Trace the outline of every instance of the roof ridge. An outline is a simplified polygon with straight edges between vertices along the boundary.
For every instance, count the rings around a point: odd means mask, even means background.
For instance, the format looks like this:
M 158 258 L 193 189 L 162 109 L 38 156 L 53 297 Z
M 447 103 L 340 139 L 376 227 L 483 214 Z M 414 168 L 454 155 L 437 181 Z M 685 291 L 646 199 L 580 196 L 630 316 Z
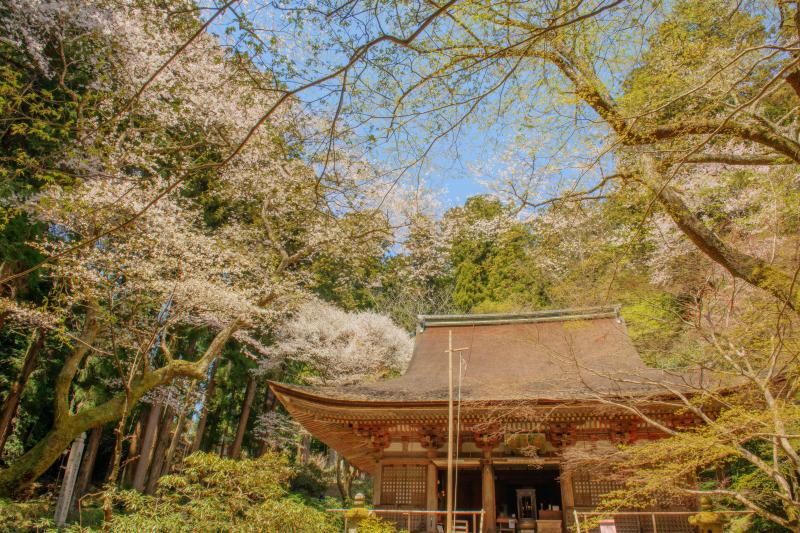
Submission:
M 423 330 L 427 327 L 473 325 L 484 324 L 502 324 L 528 322 L 553 322 L 573 320 L 583 320 L 607 318 L 615 318 L 620 319 L 620 304 L 615 305 L 575 308 L 555 309 L 513 313 L 452 314 L 440 315 L 417 315 L 418 328 Z

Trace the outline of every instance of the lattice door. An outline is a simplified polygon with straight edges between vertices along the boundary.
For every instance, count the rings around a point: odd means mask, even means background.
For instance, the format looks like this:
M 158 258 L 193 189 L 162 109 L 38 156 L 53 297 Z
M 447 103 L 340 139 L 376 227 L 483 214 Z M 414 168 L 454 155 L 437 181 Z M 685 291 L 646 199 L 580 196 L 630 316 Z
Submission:
M 426 465 L 411 465 L 384 465 L 382 469 L 381 486 L 381 505 L 388 508 L 405 509 L 425 509 L 426 503 L 426 485 L 427 469 Z M 412 530 L 424 529 L 425 520 L 424 515 L 413 515 L 412 520 Z M 404 529 L 407 524 L 404 515 L 390 515 L 386 517 L 394 521 Z
M 621 485 L 616 482 L 594 476 L 587 472 L 578 471 L 572 475 L 572 487 L 575 507 L 585 510 L 589 510 L 597 506 L 604 495 L 611 491 L 619 489 Z M 652 515 L 626 515 L 622 514 L 614 516 L 617 533 L 653 533 Z M 656 524 L 658 533 L 693 533 L 697 530 L 688 524 L 687 515 L 656 515 Z M 574 526 L 574 521 L 568 512 L 566 519 L 569 526 Z M 599 529 L 593 529 L 588 533 L 597 533 Z M 673 510 L 683 510 L 683 508 L 676 508 Z
M 600 502 L 603 495 L 611 491 L 621 488 L 620 484 L 609 480 L 593 478 L 588 472 L 576 472 L 572 478 L 574 505 L 577 507 L 596 507 Z

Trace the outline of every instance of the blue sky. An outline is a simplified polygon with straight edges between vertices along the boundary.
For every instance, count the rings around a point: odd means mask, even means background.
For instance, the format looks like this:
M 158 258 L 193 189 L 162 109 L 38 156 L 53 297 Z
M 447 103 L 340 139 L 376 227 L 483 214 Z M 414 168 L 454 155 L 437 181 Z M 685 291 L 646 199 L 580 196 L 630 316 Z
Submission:
M 501 98 L 496 93 L 485 99 L 476 121 L 464 123 L 457 140 L 447 139 L 440 141 L 417 167 L 403 176 L 407 186 L 415 183 L 420 176 L 426 187 L 437 193 L 437 199 L 442 208 L 460 205 L 470 196 L 491 192 L 490 185 L 497 180 L 505 165 L 499 158 L 520 132 L 530 110 L 538 106 L 536 94 L 525 94 L 515 102 L 513 93 Z M 241 9 L 255 9 L 247 17 L 257 21 L 263 35 L 276 37 L 278 43 L 272 51 L 267 50 L 256 57 L 260 68 L 266 70 L 274 68 L 275 58 L 288 57 L 290 62 L 297 60 L 305 77 L 297 75 L 276 76 L 291 87 L 314 78 L 345 62 L 347 54 L 333 49 L 314 49 L 314 41 L 323 41 L 327 35 L 324 27 L 305 22 L 298 28 L 297 21 L 287 21 L 280 10 L 276 11 L 268 4 L 242 4 Z M 332 116 L 338 93 L 338 80 L 334 80 L 328 87 L 309 90 L 298 96 L 309 106 L 310 113 Z M 379 144 L 366 155 L 372 161 L 393 168 L 400 166 L 397 162 L 407 155 L 393 139 L 383 145 Z M 536 170 L 541 169 L 549 160 L 543 143 L 537 149 Z M 231 21 L 223 21 L 212 26 L 212 33 L 224 34 L 224 24 Z M 548 131 L 553 145 L 560 145 L 562 141 L 558 134 Z M 568 169 L 554 179 L 561 181 L 573 177 Z M 235 30 L 222 39 L 237 39 L 242 35 Z M 567 151 L 576 154 L 582 153 L 566 141 Z M 503 112 L 495 114 L 493 109 L 502 100 Z M 423 126 L 412 125 L 410 131 L 422 131 Z M 523 159 L 531 156 L 523 151 L 517 155 Z M 522 72 L 518 77 L 524 80 L 531 74 Z M 325 95 L 329 95 L 326 101 L 313 103 Z M 532 137 L 532 131 L 523 131 L 527 137 Z M 370 127 L 363 126 L 359 134 Z M 399 71 L 398 76 L 402 78 L 405 74 Z

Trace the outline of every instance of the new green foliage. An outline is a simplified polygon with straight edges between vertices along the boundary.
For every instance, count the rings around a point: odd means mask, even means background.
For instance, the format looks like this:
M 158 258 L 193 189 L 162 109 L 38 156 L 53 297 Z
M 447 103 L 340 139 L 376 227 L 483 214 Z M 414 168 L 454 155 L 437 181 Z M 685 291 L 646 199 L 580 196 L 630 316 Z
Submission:
M 288 493 L 288 484 L 293 475 L 293 470 L 285 456 L 269 453 L 257 459 L 247 460 L 224 459 L 214 454 L 196 453 L 186 458 L 176 473 L 161 478 L 156 495 L 152 497 L 144 496 L 134 491 L 121 492 L 116 495 L 125 510 L 114 517 L 112 531 L 156 530 L 161 531 L 183 531 L 187 530 L 206 531 L 296 531 L 300 533 L 331 533 L 337 530 L 335 519 L 321 509 L 312 507 Z

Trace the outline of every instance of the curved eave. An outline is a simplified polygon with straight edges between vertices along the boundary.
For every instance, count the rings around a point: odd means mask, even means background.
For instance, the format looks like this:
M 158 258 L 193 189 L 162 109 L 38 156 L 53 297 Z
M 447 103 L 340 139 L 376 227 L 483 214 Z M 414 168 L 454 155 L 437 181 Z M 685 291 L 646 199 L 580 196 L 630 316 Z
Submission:
M 333 396 L 311 391 L 306 388 L 273 381 L 268 381 L 269 385 L 278 398 L 292 399 L 317 406 L 335 409 L 339 411 L 348 410 L 349 415 L 354 415 L 360 411 L 389 410 L 396 412 L 412 411 L 416 413 L 446 409 L 448 404 L 447 400 L 400 399 L 396 400 L 351 398 Z M 462 409 L 479 410 L 490 410 L 507 406 L 540 406 L 549 408 L 560 407 L 567 409 L 584 409 L 588 407 L 608 406 L 610 402 L 617 401 L 621 403 L 635 398 L 639 401 L 647 401 L 658 402 L 677 398 L 677 395 L 663 392 L 656 394 L 651 390 L 643 390 L 622 395 L 609 392 L 600 398 L 587 397 L 570 399 L 543 397 L 531 398 L 518 398 L 498 400 L 486 399 L 465 399 L 461 401 Z
M 441 426 L 447 420 L 447 401 L 436 400 L 398 401 L 354 399 L 327 396 L 292 385 L 270 381 L 269 386 L 292 417 L 320 440 L 343 455 L 351 464 L 368 473 L 374 473 L 377 463 L 375 450 L 370 447 L 368 438 L 358 432 L 372 428 L 389 427 L 405 432 L 413 432 L 421 426 Z M 630 418 L 636 417 L 624 409 L 596 400 L 579 400 L 538 399 L 532 400 L 462 401 L 461 418 L 468 423 L 482 423 L 489 419 L 500 422 L 535 421 L 563 422 L 586 420 L 600 416 Z M 673 410 L 662 406 L 657 408 L 658 401 L 651 396 L 656 411 L 668 412 Z
M 269 381 L 269 386 L 277 398 L 295 420 L 303 426 L 317 438 L 342 455 L 353 465 L 361 470 L 374 475 L 377 464 L 371 449 L 367 445 L 364 439 L 355 434 L 351 425 L 344 420 L 337 420 L 337 416 L 319 416 L 319 406 L 325 405 L 322 398 L 316 397 L 280 383 Z M 333 415 L 344 408 L 333 403 L 329 403 L 327 409 Z

